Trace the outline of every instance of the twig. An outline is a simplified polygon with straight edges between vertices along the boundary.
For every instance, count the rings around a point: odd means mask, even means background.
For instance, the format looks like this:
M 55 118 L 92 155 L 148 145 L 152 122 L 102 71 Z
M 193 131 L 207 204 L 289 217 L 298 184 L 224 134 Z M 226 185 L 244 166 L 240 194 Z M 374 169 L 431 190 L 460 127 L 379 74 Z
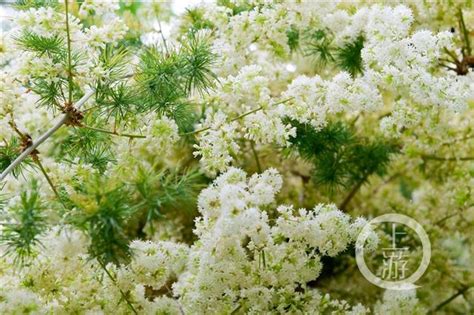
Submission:
M 366 177 L 364 177 L 358 182 L 356 184 L 349 193 L 343 201 L 339 206 L 338 208 L 342 211 L 345 211 L 347 206 L 352 199 L 356 194 L 366 179 Z
M 422 159 L 427 160 L 446 161 L 469 161 L 474 160 L 474 157 L 455 157 L 447 158 L 430 155 L 421 155 Z
M 102 268 L 108 276 L 117 287 L 121 294 L 123 299 L 125 300 L 127 304 L 134 314 L 138 315 L 138 313 L 135 308 L 126 295 L 123 291 L 117 284 L 116 280 L 110 273 L 107 269 L 103 262 L 99 260 L 97 260 Z
M 260 173 L 262 172 L 262 168 L 260 162 L 258 154 L 255 148 L 254 143 L 252 140 L 250 143 L 251 149 L 252 151 L 256 162 L 258 173 Z
M 440 219 L 433 224 L 438 225 L 440 225 L 450 218 L 455 217 L 459 215 L 462 217 L 462 212 L 469 208 L 470 207 L 474 206 L 474 202 L 473 204 L 468 205 L 462 208 L 457 210 L 457 211 L 446 216 Z
M 262 105 L 261 107 L 260 105 L 258 108 L 251 110 L 238 116 L 234 118 L 229 120 L 227 123 L 235 121 L 245 117 L 249 115 L 259 111 L 263 109 Z M 208 130 L 212 128 L 210 127 L 206 127 L 200 129 L 182 134 L 183 135 L 192 135 L 200 133 Z M 273 106 L 285 103 L 292 99 L 293 97 L 287 99 L 276 103 L 271 105 Z
M 51 188 L 58 199 L 60 202 L 61 200 L 61 198 L 56 188 L 48 174 L 42 164 L 37 155 L 35 155 L 33 159 L 33 160 L 39 167 L 41 171 Z
M 63 124 L 67 122 L 70 117 L 70 113 L 66 113 L 55 125 L 42 135 L 22 152 L 0 175 L 0 181 L 6 178 L 7 175 L 25 159 L 41 144 L 45 141 L 59 129 Z M 78 109 L 95 93 L 95 89 L 88 92 L 76 103 L 75 108 Z
M 161 22 L 162 21 L 158 20 L 158 24 L 160 29 L 160 33 L 164 46 L 166 52 L 169 56 L 169 52 L 166 39 L 165 39 L 162 29 Z
M 264 108 L 260 106 L 260 107 L 257 108 L 245 113 L 238 116 L 226 122 L 229 123 L 238 120 L 246 116 L 261 110 Z M 192 135 L 200 133 L 208 130 L 213 128 L 210 127 L 206 127 L 190 132 L 182 134 L 185 135 Z
M 471 48 L 469 36 L 468 31 L 465 24 L 462 10 L 463 9 L 459 8 L 459 20 L 460 28 L 464 37 L 464 40 L 466 44 L 467 54 L 467 55 L 471 55 Z
M 401 172 L 397 172 L 392 175 L 387 179 L 384 181 L 372 191 L 372 195 L 376 194 L 380 189 L 383 186 L 389 183 L 398 177 L 402 175 L 402 173 Z
M 455 299 L 459 296 L 462 295 L 471 288 L 470 286 L 466 286 L 457 291 L 457 292 L 447 299 L 439 304 L 427 314 L 433 314 L 438 311 L 445 306 Z
M 441 143 L 442 146 L 453 144 L 460 141 L 468 140 L 474 138 L 474 134 L 473 134 L 471 135 L 470 135 L 460 138 L 453 139 L 452 141 L 449 141 Z
M 80 125 L 81 128 L 83 128 L 99 132 L 117 136 L 132 138 L 146 138 L 146 136 L 144 135 L 139 135 L 123 133 L 119 133 L 115 131 L 110 131 L 105 129 L 93 127 L 85 125 Z
M 72 60 L 71 53 L 72 53 L 71 46 L 71 41 L 69 23 L 69 12 L 68 1 L 70 0 L 64 0 L 65 4 L 66 24 L 67 44 L 68 64 L 68 102 L 70 106 L 72 103 L 73 82 L 72 79 L 72 63 L 71 58 Z
M 456 212 L 456 213 L 451 214 L 444 217 L 434 223 L 435 225 L 439 225 L 443 223 L 445 221 L 460 214 L 460 212 Z

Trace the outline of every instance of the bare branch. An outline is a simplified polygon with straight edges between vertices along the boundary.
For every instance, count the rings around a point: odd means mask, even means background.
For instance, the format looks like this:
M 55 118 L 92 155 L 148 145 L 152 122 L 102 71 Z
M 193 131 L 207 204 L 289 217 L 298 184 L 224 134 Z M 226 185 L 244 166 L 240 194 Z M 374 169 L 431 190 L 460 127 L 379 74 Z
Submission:
M 33 152 L 34 152 L 37 147 L 45 141 L 58 130 L 61 126 L 67 122 L 70 117 L 70 113 L 66 113 L 55 125 L 42 135 L 22 152 L 0 175 L 0 181 L 4 180 L 9 173 L 16 167 Z M 93 89 L 85 94 L 75 105 L 76 110 L 80 108 L 96 91 Z

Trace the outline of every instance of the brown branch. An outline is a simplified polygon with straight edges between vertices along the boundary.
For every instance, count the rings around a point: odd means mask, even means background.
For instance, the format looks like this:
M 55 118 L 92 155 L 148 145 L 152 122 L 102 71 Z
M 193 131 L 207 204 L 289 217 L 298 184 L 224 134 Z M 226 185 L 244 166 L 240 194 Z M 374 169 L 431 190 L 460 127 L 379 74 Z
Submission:
M 105 129 L 93 127 L 85 125 L 79 125 L 79 127 L 91 130 L 98 132 L 104 133 L 112 135 L 117 136 L 132 138 L 146 138 L 146 136 L 144 135 L 140 135 L 123 133 L 119 133 L 115 131 L 110 131 Z
M 472 287 L 468 286 L 467 286 L 460 289 L 450 297 L 439 304 L 434 308 L 430 311 L 429 310 L 428 314 L 433 314 L 441 309 L 451 302 L 459 296 L 464 294 L 466 292 Z
M 402 175 L 402 173 L 400 172 L 396 172 L 398 173 L 395 173 L 388 178 L 379 185 L 372 191 L 372 195 L 376 194 L 380 189 L 383 186 L 389 183 L 398 177 Z
M 423 160 L 427 160 L 446 161 L 469 161 L 474 160 L 474 157 L 469 157 L 471 156 L 465 157 L 450 157 L 444 158 L 446 157 L 441 157 L 430 155 L 421 155 L 421 157 Z
M 343 201 L 339 206 L 338 208 L 342 211 L 345 211 L 347 206 L 359 190 L 365 181 L 367 177 L 364 177 L 360 180 L 359 180 L 346 197 Z

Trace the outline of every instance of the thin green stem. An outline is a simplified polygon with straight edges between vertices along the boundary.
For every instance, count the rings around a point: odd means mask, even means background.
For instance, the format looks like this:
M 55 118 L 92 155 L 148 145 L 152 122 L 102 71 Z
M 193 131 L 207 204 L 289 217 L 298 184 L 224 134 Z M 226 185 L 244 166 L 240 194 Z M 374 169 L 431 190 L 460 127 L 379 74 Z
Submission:
M 362 179 L 358 181 L 346 197 L 343 201 L 339 206 L 338 208 L 342 211 L 345 211 L 347 206 L 359 190 L 360 188 L 363 184 L 366 181 L 367 177 L 363 177 Z
M 460 212 L 457 212 L 446 216 L 439 220 L 435 222 L 435 225 L 440 225 L 447 220 L 460 214 Z
M 133 305 L 126 295 L 120 287 L 118 287 L 116 280 L 110 273 L 107 269 L 103 262 L 102 262 L 99 260 L 97 260 L 102 268 L 110 279 L 116 285 L 119 290 L 122 297 L 126 302 L 128 306 L 132 311 L 134 314 L 138 315 L 138 313 Z
M 262 169 L 258 154 L 258 153 L 255 148 L 254 142 L 252 140 L 250 143 L 251 149 L 253 153 L 255 159 L 258 172 L 259 173 L 263 172 L 262 171 Z
M 389 183 L 398 177 L 402 175 L 402 172 L 397 172 L 392 175 L 387 179 L 384 181 L 372 191 L 372 195 L 376 194 L 380 189 L 383 186 Z
M 471 55 L 471 46 L 469 37 L 469 33 L 466 27 L 463 15 L 462 9 L 460 7 L 459 10 L 459 20 L 461 31 L 463 35 L 466 46 L 467 51 L 467 55 Z
M 453 61 L 454 63 L 458 63 L 459 62 L 457 57 L 455 53 L 449 50 L 445 47 L 444 50 L 452 59 L 453 57 Z
M 238 116 L 234 118 L 229 120 L 227 123 L 229 123 L 240 119 L 251 114 L 259 111 L 263 109 L 261 106 L 257 108 L 245 113 Z M 183 134 L 184 135 L 192 135 L 200 133 L 208 130 L 212 128 L 210 127 L 207 127 Z
M 161 23 L 158 19 L 158 24 L 160 29 L 160 33 L 164 46 L 166 52 L 169 56 L 169 52 L 166 39 L 164 36 L 162 29 Z
M 61 198 L 56 188 L 51 179 L 46 171 L 44 167 L 37 156 L 33 159 L 36 164 L 37 164 L 41 171 L 51 188 L 54 193 L 58 199 L 60 202 L 61 200 Z
M 421 155 L 422 159 L 427 160 L 446 161 L 469 161 L 474 160 L 474 157 L 452 157 L 448 158 L 435 156 L 431 155 Z
M 460 141 L 469 140 L 474 138 L 474 135 L 470 135 L 460 138 L 454 139 L 451 141 L 444 142 L 440 145 L 446 146 L 444 145 L 450 145 Z
M 260 105 L 259 107 L 244 113 L 236 117 L 229 120 L 228 123 L 238 120 L 239 120 L 249 115 L 259 111 L 263 109 L 262 105 L 261 107 Z M 194 131 L 182 134 L 180 135 L 192 135 L 200 133 L 204 131 L 211 129 L 211 127 L 206 127 Z M 293 98 L 289 98 L 271 105 L 273 106 L 285 103 L 292 99 Z
M 115 131 L 106 130 L 106 129 L 99 128 L 83 125 L 82 125 L 79 127 L 95 131 L 112 135 L 116 136 L 132 138 L 146 138 L 146 136 L 144 135 L 140 135 L 124 133 L 120 133 Z
M 67 43 L 68 65 L 68 104 L 72 104 L 73 85 L 72 68 L 72 59 L 71 40 L 69 22 L 69 7 L 68 0 L 65 0 L 66 23 Z

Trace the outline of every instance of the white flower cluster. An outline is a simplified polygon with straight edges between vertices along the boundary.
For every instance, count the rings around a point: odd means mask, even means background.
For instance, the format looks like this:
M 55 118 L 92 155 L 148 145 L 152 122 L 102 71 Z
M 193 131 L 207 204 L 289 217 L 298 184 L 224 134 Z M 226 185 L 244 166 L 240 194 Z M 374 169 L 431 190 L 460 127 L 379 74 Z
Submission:
M 102 17 L 108 13 L 112 13 L 120 8 L 119 4 L 115 1 L 109 0 L 85 0 L 81 5 L 79 11 L 79 15 L 82 17 L 86 17 L 89 15 L 93 15 L 98 17 Z
M 282 114 L 277 109 L 268 110 L 264 112 L 262 111 L 249 115 L 244 120 L 245 138 L 253 141 L 259 144 L 265 144 L 274 143 L 281 147 L 285 147 L 289 145 L 289 137 L 296 137 L 296 129 L 289 124 L 285 124 L 282 120 Z
M 383 299 L 376 304 L 374 311 L 377 314 L 387 314 L 391 315 L 400 314 L 424 314 L 428 311 L 420 306 L 414 290 L 408 291 L 394 291 L 388 290 L 384 292 Z
M 121 277 L 128 277 L 123 273 L 128 272 L 133 282 L 148 286 L 157 290 L 165 286 L 168 280 L 183 272 L 189 250 L 187 246 L 170 242 L 133 241 L 130 245 L 134 258 L 132 262 L 126 267 L 126 271 L 121 273 Z
M 344 214 L 333 205 L 318 205 L 312 210 L 301 209 L 297 211 L 291 206 L 279 206 L 275 211 L 271 211 L 275 196 L 282 186 L 282 179 L 276 170 L 270 169 L 261 174 L 256 174 L 247 179 L 244 171 L 232 168 L 200 193 L 198 204 L 201 217 L 197 219 L 195 233 L 200 239 L 191 246 L 167 241 L 134 241 L 129 245 L 133 254 L 130 264 L 116 266 L 109 264 L 106 272 L 93 260 L 89 260 L 87 254 L 87 242 L 83 234 L 68 227 L 51 229 L 41 240 L 44 249 L 38 252 L 35 260 L 23 270 L 21 278 L 13 275 L 14 271 L 2 269 L 11 262 L 0 260 L 0 310 L 4 313 L 15 313 L 20 311 L 44 313 L 51 312 L 91 311 L 110 312 L 117 308 L 126 312 L 127 306 L 123 299 L 123 292 L 128 292 L 128 297 L 133 304 L 147 313 L 226 313 L 238 309 L 252 314 L 273 312 L 284 313 L 288 309 L 300 309 L 306 312 L 327 308 L 343 310 L 349 312 L 350 308 L 347 303 L 323 297 L 314 289 L 308 287 L 307 283 L 317 278 L 322 270 L 321 256 L 334 256 L 343 251 L 351 244 L 366 221 L 360 218 L 352 223 L 348 215 Z M 358 306 L 351 310 L 358 314 L 365 313 L 364 307 Z M 166 291 L 175 297 L 166 296 Z
M 361 54 L 364 73 L 356 78 L 343 71 L 326 78 L 328 74 L 304 75 L 297 76 L 288 84 L 287 77 L 279 75 L 279 66 L 267 68 L 268 51 L 275 51 L 275 46 L 288 47 L 270 35 L 281 26 L 273 27 L 269 34 L 258 30 L 265 27 L 267 22 L 280 23 L 288 28 L 295 23 L 303 28 L 308 25 L 317 27 L 321 12 L 315 12 L 304 5 L 287 4 L 286 10 L 289 14 L 284 16 L 280 14 L 281 6 L 277 5 L 250 10 L 229 18 L 229 12 L 222 10 L 207 14 L 214 17 L 217 24 L 228 19 L 239 30 L 245 30 L 245 39 L 228 30 L 228 26 L 222 25 L 215 39 L 216 45 L 226 41 L 233 53 L 243 47 L 249 48 L 252 54 L 244 60 L 240 60 L 238 73 L 235 69 L 220 79 L 221 85 L 203 100 L 207 103 L 214 104 L 217 111 L 222 111 L 231 118 L 254 110 L 259 112 L 248 115 L 238 124 L 232 123 L 232 133 L 226 132 L 226 136 L 220 139 L 220 134 L 216 130 L 202 134 L 199 141 L 204 145 L 197 146 L 196 156 L 202 156 L 201 164 L 208 174 L 226 170 L 233 162 L 230 152 L 238 151 L 238 139 L 231 137 L 244 137 L 261 145 L 276 144 L 281 147 L 288 146 L 290 138 L 295 136 L 295 130 L 283 122 L 283 118 L 290 118 L 299 122 L 311 124 L 317 130 L 322 128 L 336 115 L 356 115 L 362 112 L 381 112 L 387 108 L 388 99 L 397 99 L 391 113 L 380 122 L 382 131 L 391 136 L 399 136 L 404 129 L 414 127 L 419 122 L 420 112 L 444 110 L 458 112 L 466 109 L 466 104 L 474 98 L 474 86 L 471 73 L 464 77 L 438 70 L 438 61 L 444 48 L 451 47 L 451 34 L 447 32 L 434 34 L 430 31 L 420 30 L 410 34 L 413 18 L 411 10 L 405 6 L 388 7 L 377 5 L 361 8 L 351 15 L 346 10 L 336 10 L 329 15 L 328 27 L 334 34 L 336 43 L 344 44 L 362 34 L 365 39 Z M 227 63 L 223 62 L 216 72 L 226 74 Z M 275 107 L 277 96 L 285 102 Z M 257 29 L 250 30 L 246 25 L 258 25 Z M 271 59 L 273 63 L 279 65 L 278 59 Z M 219 54 L 231 54 L 230 50 Z M 255 31 L 258 35 L 247 34 Z M 216 159 L 210 159 L 211 153 Z
M 23 88 L 20 83 L 10 76 L 9 71 L 0 71 L 0 91 L 1 95 L 0 102 L 0 142 L 6 141 L 10 141 L 11 137 L 16 135 L 14 131 L 9 124 L 11 123 L 13 118 L 18 129 L 24 132 L 28 131 L 33 136 L 38 135 L 45 127 L 50 126 L 53 115 L 48 111 L 44 109 L 38 109 L 36 106 L 37 96 Z
M 212 91 L 209 97 L 210 101 L 219 104 L 226 113 L 232 113 L 241 114 L 249 110 L 259 106 L 265 106 L 269 103 L 271 99 L 269 86 L 271 81 L 260 65 L 249 65 L 241 68 L 236 75 L 231 75 L 221 80 L 219 88 Z
M 82 108 L 82 126 L 63 126 L 38 149 L 42 172 L 27 159 L 21 177 L 10 173 L 0 185 L 0 239 L 23 202 L 21 193 L 35 180 L 49 229 L 41 235 L 27 265 L 18 271 L 3 239 L 0 248 L 0 314 L 129 314 L 132 308 L 143 314 L 362 314 L 420 314 L 439 309 L 455 313 L 469 313 L 472 289 L 458 295 L 459 284 L 473 284 L 473 243 L 470 234 L 474 220 L 472 162 L 472 118 L 474 107 L 474 73 L 470 67 L 464 76 L 440 66 L 447 56 L 466 57 L 467 51 L 458 32 L 458 11 L 439 1 L 387 5 L 341 2 L 233 0 L 200 5 L 175 23 L 170 3 L 86 0 L 70 8 L 69 23 L 73 61 L 74 98 L 94 83 L 111 81 L 117 74 L 103 53 L 105 47 L 137 44 L 128 38 L 143 42 L 148 31 L 150 45 L 158 37 L 165 67 L 168 60 L 167 48 L 176 45 L 191 30 L 197 38 L 205 37 L 215 54 L 210 70 L 218 76 L 214 85 L 205 86 L 206 92 L 191 91 L 184 103 L 200 104 L 192 114 L 200 119 L 194 130 L 182 135 L 182 125 L 169 114 L 130 111 L 122 121 L 95 119 L 100 87 Z M 66 54 L 24 52 L 20 38 L 31 34 L 58 40 L 61 52 L 66 52 L 67 42 L 64 6 L 20 10 L 9 34 L 0 40 L 0 45 L 0 95 L 0 166 L 6 167 L 17 152 L 3 150 L 24 132 L 35 139 L 54 123 L 56 112 L 39 105 L 35 83 L 58 85 L 64 95 L 68 74 Z M 380 298 L 356 275 L 351 246 L 368 222 L 357 215 L 377 215 L 391 209 L 411 216 L 426 227 L 433 245 L 432 267 L 427 271 L 417 299 L 416 292 L 387 292 Z M 386 166 L 384 175 L 369 173 L 359 185 L 329 195 L 311 180 L 311 170 L 326 163 L 309 163 L 280 153 L 297 152 L 288 148 L 297 138 L 295 122 L 311 125 L 317 132 L 333 123 L 347 124 L 360 139 L 377 142 L 380 131 L 402 148 Z M 86 194 L 92 177 L 100 176 L 103 190 L 123 184 L 127 193 L 125 207 L 138 210 L 121 230 L 130 239 L 147 235 L 130 243 L 131 256 L 121 264 L 104 266 L 92 257 L 92 237 L 64 223 L 71 213 L 95 211 L 104 198 Z M 314 31 L 323 33 L 331 43 L 328 51 L 334 55 L 325 64 L 316 66 L 306 46 Z M 195 210 L 192 201 L 205 176 L 187 181 L 180 167 L 199 168 L 214 181 L 198 195 L 198 219 L 175 206 Z M 340 49 L 363 38 L 360 52 L 361 70 L 353 72 L 339 62 Z M 129 71 L 141 58 L 135 58 L 126 64 L 132 101 L 139 109 L 142 83 Z M 165 187 L 160 174 L 176 173 L 176 203 L 161 201 L 162 196 L 174 200 L 173 188 Z M 166 215 L 163 220 L 151 220 L 141 227 L 141 216 L 153 206 Z M 463 10 L 466 27 L 472 30 L 474 13 L 460 0 L 452 2 Z M 340 274 L 322 267 L 325 259 L 352 266 Z M 370 230 L 364 247 L 368 252 L 378 248 L 379 236 Z M 89 147 L 105 149 L 102 155 L 78 149 L 63 139 L 67 139 Z M 368 308 L 331 297 L 332 292 L 356 302 L 362 296 Z M 335 207 L 331 200 L 344 200 L 354 218 Z M 277 166 L 247 178 L 246 170 Z M 69 210 L 68 198 L 78 206 Z M 94 135 L 79 137 L 84 130 Z M 454 24 L 456 32 L 445 32 Z M 435 289 L 446 285 L 445 293 Z M 74 150 L 70 157 L 62 151 Z M 383 242 L 389 234 L 380 233 Z M 24 142 L 14 149 L 20 152 Z
M 80 61 L 75 67 L 75 79 L 81 86 L 90 83 L 93 78 L 100 77 L 104 74 L 100 71 L 101 67 L 98 48 L 103 48 L 108 44 L 115 45 L 119 40 L 123 39 L 128 29 L 122 19 L 113 14 L 116 3 L 111 6 L 104 6 L 102 1 L 93 2 L 87 1 L 82 4 L 86 11 L 94 8 L 100 11 L 105 10 L 110 13 L 102 26 L 93 25 L 88 28 L 84 28 L 79 19 L 69 14 L 69 29 L 72 47 L 75 56 L 81 56 Z M 66 30 L 65 15 L 50 7 L 46 8 L 42 7 L 38 9 L 30 9 L 24 12 L 20 12 L 15 22 L 15 26 L 11 31 L 11 38 L 20 37 L 24 34 L 32 34 L 48 38 L 58 37 L 66 46 Z M 39 55 L 31 52 L 22 52 L 22 57 L 14 62 L 18 63 L 12 69 L 17 77 L 23 82 L 27 82 L 32 77 L 42 77 L 47 83 L 58 82 L 60 74 L 64 77 L 67 75 L 65 65 L 57 62 L 48 54 Z
M 373 81 L 369 73 L 362 77 L 353 79 L 347 72 L 342 72 L 334 76 L 332 80 L 328 81 L 322 79 L 318 76 L 311 78 L 304 76 L 297 77 L 283 94 L 284 98 L 290 98 L 287 104 L 282 105 L 285 115 L 302 123 L 310 123 L 314 128 L 319 129 L 327 124 L 327 117 L 329 113 L 366 111 L 375 109 L 382 106 L 382 98 Z
M 94 25 L 85 31 L 89 45 L 92 47 L 98 47 L 105 48 L 106 44 L 112 44 L 116 43 L 125 36 L 128 29 L 127 27 L 119 17 L 115 17 L 110 20 L 105 25 L 101 27 L 97 27 Z
M 203 128 L 209 128 L 201 133 L 199 143 L 194 146 L 196 150 L 194 153 L 195 156 L 201 156 L 200 162 L 205 172 L 211 175 L 215 175 L 217 171 L 225 170 L 233 160 L 232 154 L 239 152 L 239 147 L 235 140 L 238 138 L 237 122 L 227 122 L 227 117 L 222 111 L 208 115 L 202 124 Z
M 359 229 L 360 223 L 352 224 L 349 217 L 332 205 L 319 205 L 310 211 L 303 209 L 296 211 L 290 206 L 279 206 L 276 212 L 266 211 L 275 199 L 275 195 L 282 187 L 282 180 L 276 170 L 270 169 L 259 175 L 254 175 L 246 181 L 246 174 L 240 169 L 232 168 L 215 180 L 213 185 L 202 191 L 198 201 L 199 210 L 202 215 L 196 222 L 196 233 L 200 239 L 191 249 L 188 269 L 174 286 L 176 294 L 180 296 L 185 312 L 209 313 L 222 312 L 231 312 L 236 309 L 251 313 L 283 312 L 286 308 L 302 307 L 308 311 L 318 303 L 321 297 L 306 285 L 310 281 L 316 279 L 321 271 L 321 256 L 334 256 L 347 248 L 348 244 L 354 240 L 355 231 Z M 302 305 L 302 301 L 308 304 Z
M 302 28 L 306 28 L 316 21 L 322 20 L 336 5 L 336 3 L 326 2 L 319 2 L 317 6 L 310 2 L 302 2 L 298 3 L 291 1 L 280 3 L 252 1 L 246 4 L 253 9 L 243 11 L 237 15 L 232 15 L 232 10 L 221 6 L 209 4 L 202 6 L 204 10 L 204 17 L 217 25 L 217 39 L 214 43 L 214 50 L 222 59 L 222 67 L 216 71 L 220 74 L 229 74 L 241 68 L 243 63 L 253 59 L 252 50 L 266 51 L 270 52 L 272 58 L 282 59 L 286 57 L 291 53 L 286 32 L 292 26 L 296 25 Z M 254 48 L 249 51 L 249 46 Z
M 153 153 L 160 152 L 167 152 L 179 139 L 179 132 L 178 127 L 175 121 L 165 116 L 155 117 L 157 115 L 153 115 L 153 116 L 148 127 L 146 139 L 146 148 L 149 152 Z
M 403 128 L 409 128 L 417 126 L 421 122 L 422 116 L 421 112 L 417 110 L 417 108 L 409 106 L 405 100 L 400 100 L 394 104 L 393 110 L 390 116 L 382 118 L 380 122 L 380 127 L 386 136 L 400 136 Z
M 380 87 L 394 92 L 403 97 L 409 96 L 415 104 L 432 107 L 437 105 L 455 111 L 460 111 L 465 109 L 468 100 L 474 98 L 474 91 L 469 79 L 460 78 L 453 73 L 444 73 L 437 75 L 433 69 L 438 62 L 443 49 L 451 47 L 452 34 L 448 32 L 433 34 L 429 31 L 424 30 L 418 31 L 410 36 L 409 31 L 412 21 L 411 11 L 402 5 L 392 9 L 375 6 L 370 11 L 368 18 L 368 35 L 367 44 L 361 53 L 365 64 L 377 73 L 377 81 L 380 82 Z M 397 20 L 397 23 L 392 24 L 381 16 L 387 16 Z

